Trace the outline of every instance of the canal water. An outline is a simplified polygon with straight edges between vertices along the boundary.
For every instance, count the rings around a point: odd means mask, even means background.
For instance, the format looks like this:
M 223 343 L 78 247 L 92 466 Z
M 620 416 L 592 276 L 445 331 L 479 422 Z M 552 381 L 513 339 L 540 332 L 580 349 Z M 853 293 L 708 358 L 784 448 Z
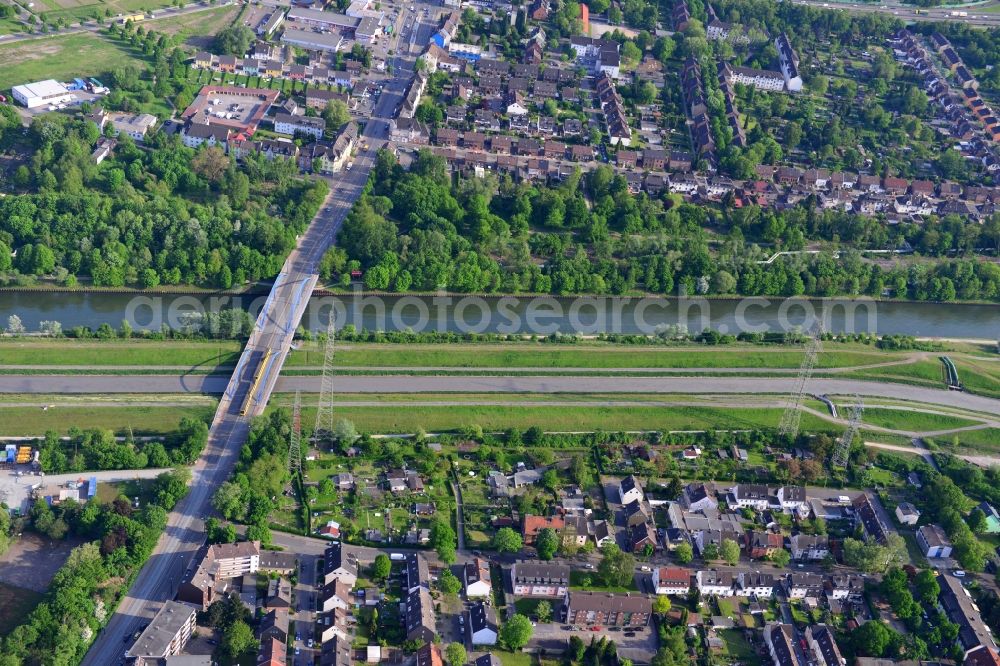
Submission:
M 349 323 L 358 329 L 513 333 L 547 335 L 554 332 L 592 335 L 600 333 L 652 333 L 673 327 L 696 333 L 708 327 L 728 334 L 743 331 L 785 331 L 811 327 L 816 318 L 822 318 L 827 331 L 997 340 L 1000 335 L 1000 305 L 902 302 L 840 299 L 745 299 L 578 297 L 489 297 L 454 295 L 386 296 L 357 294 L 335 296 L 318 294 L 311 299 L 302 324 L 313 331 L 326 330 L 331 309 L 335 311 L 338 328 Z M 0 327 L 5 327 L 9 316 L 16 313 L 28 331 L 38 330 L 42 321 L 58 321 L 65 330 L 79 325 L 95 328 L 105 322 L 118 327 L 124 319 L 137 329 L 158 329 L 164 324 L 177 328 L 198 320 L 203 313 L 236 307 L 246 309 L 256 318 L 265 300 L 266 295 L 165 294 L 84 292 L 0 291 Z

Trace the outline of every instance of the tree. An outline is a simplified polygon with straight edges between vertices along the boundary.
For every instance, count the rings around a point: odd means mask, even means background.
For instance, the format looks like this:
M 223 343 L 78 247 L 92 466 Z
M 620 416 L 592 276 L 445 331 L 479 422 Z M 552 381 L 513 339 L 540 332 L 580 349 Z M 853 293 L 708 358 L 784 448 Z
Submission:
M 666 595 L 657 594 L 653 602 L 653 612 L 661 616 L 664 616 L 671 611 L 672 604 L 670 598 Z
M 445 650 L 445 656 L 446 660 L 450 666 L 464 666 L 467 660 L 467 653 L 465 647 L 460 643 L 454 642 L 449 644 Z
M 240 620 L 232 624 L 226 631 L 222 643 L 222 647 L 224 651 L 231 659 L 235 660 L 251 651 L 256 649 L 257 643 L 252 630 L 244 621 Z
M 439 577 L 439 586 L 441 590 L 447 594 L 456 594 L 462 589 L 461 581 L 452 573 L 450 569 L 444 569 Z
M 535 545 L 539 558 L 543 560 L 551 560 L 558 549 L 560 542 L 558 535 L 552 528 L 543 528 L 536 536 Z
M 536 614 L 539 622 L 546 623 L 551 621 L 553 612 L 552 606 L 550 602 L 546 600 L 541 600 L 536 607 Z
M 522 614 L 515 614 L 503 625 L 499 633 L 501 641 L 512 651 L 517 651 L 524 647 L 531 639 L 533 633 L 533 629 L 530 620 Z
M 782 549 L 777 549 L 767 558 L 778 567 L 783 568 L 789 564 L 791 557 L 790 553 L 786 550 Z
M 247 27 L 243 25 L 238 24 L 225 28 L 216 35 L 215 42 L 215 48 L 217 52 L 224 54 L 241 56 L 246 53 L 254 38 L 253 32 Z
M 454 564 L 456 557 L 457 539 L 454 530 L 450 524 L 440 519 L 436 519 L 432 525 L 430 536 L 430 545 L 435 548 L 440 559 L 446 564 Z
M 242 487 L 238 483 L 227 481 L 220 485 L 212 499 L 213 507 L 225 518 L 229 520 L 237 520 L 241 519 L 245 516 L 247 509 L 247 501 Z
M 738 562 L 740 557 L 740 547 L 733 539 L 723 539 L 721 546 L 721 556 L 724 561 L 731 566 L 735 566 Z
M 326 129 L 332 132 L 336 132 L 350 121 L 350 116 L 349 111 L 345 102 L 339 99 L 329 100 L 321 115 L 326 123 Z
M 349 445 L 354 443 L 358 438 L 358 434 L 353 422 L 345 419 L 341 419 L 335 424 L 334 428 L 333 435 L 337 441 L 344 445 Z
M 933 604 L 937 601 L 940 590 L 940 586 L 933 571 L 928 568 L 919 572 L 914 579 L 915 588 L 920 601 L 926 604 Z
M 586 650 L 586 646 L 582 639 L 574 633 L 570 638 L 567 653 L 571 660 L 577 662 L 582 661 Z
M 634 556 L 621 550 L 618 546 L 612 543 L 605 546 L 602 551 L 603 557 L 597 569 L 599 576 L 608 587 L 629 587 L 632 583 L 634 578 L 635 562 Z
M 851 639 L 855 649 L 858 654 L 871 657 L 883 657 L 893 640 L 893 631 L 880 621 L 868 621 L 863 624 L 851 634 Z
M 19 337 L 24 335 L 26 331 L 21 319 L 18 315 L 12 314 L 8 317 L 7 324 L 7 330 L 8 334 L 15 337 Z
M 884 546 L 873 541 L 868 543 L 851 538 L 845 539 L 843 543 L 844 563 L 852 567 L 857 568 L 866 573 L 883 573 L 891 566 L 905 560 L 906 554 L 905 542 L 899 535 L 893 534 L 888 537 Z
M 381 553 L 376 556 L 372 566 L 372 575 L 375 580 L 383 580 L 387 579 L 391 571 L 391 562 L 389 557 L 385 553 Z
M 494 534 L 493 545 L 496 550 L 501 553 L 512 553 L 520 551 L 523 546 L 523 541 L 521 536 L 511 528 L 505 527 L 500 529 Z
M 685 541 L 679 544 L 678 544 L 674 552 L 675 556 L 680 564 L 689 564 L 693 559 L 693 547 L 689 542 Z
M 976 507 L 968 515 L 966 519 L 967 524 L 974 534 L 982 534 L 987 528 L 987 522 L 985 514 L 980 508 Z

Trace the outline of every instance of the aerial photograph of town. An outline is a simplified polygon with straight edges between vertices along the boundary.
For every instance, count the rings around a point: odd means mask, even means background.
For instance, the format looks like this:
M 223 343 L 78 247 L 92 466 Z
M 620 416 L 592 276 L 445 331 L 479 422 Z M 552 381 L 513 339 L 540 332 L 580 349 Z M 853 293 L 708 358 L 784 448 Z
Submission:
M 0 0 L 0 666 L 1000 666 L 1000 446 L 1000 0 Z

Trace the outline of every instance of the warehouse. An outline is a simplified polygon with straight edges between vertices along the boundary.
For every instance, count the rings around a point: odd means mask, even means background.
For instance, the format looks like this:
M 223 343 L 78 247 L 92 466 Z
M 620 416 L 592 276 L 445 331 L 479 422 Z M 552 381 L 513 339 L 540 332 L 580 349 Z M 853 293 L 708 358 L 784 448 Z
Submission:
M 325 51 L 334 52 L 338 51 L 343 43 L 343 38 L 340 34 L 330 33 L 317 33 L 312 31 L 296 29 L 291 27 L 286 27 L 281 39 L 283 43 L 313 51 Z
M 54 105 L 73 101 L 76 97 L 62 84 L 52 79 L 12 87 L 13 98 L 29 109 L 49 105 Z

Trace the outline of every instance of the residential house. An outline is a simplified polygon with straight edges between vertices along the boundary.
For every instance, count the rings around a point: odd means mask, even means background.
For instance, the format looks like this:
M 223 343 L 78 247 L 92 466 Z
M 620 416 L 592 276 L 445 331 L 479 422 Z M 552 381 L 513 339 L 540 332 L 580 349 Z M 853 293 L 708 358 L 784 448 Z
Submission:
M 729 597 L 735 595 L 735 588 L 736 578 L 733 572 L 716 570 L 699 570 L 695 575 L 695 584 L 702 596 L 718 596 Z
M 952 551 L 952 545 L 944 531 L 939 525 L 933 524 L 928 524 L 917 529 L 916 534 L 916 540 L 924 556 L 928 558 L 945 558 L 950 556 Z
M 476 557 L 465 565 L 464 571 L 466 595 L 468 599 L 489 597 L 492 589 L 489 561 Z
M 900 502 L 895 509 L 895 515 L 900 524 L 913 526 L 916 525 L 921 514 L 911 502 Z
M 408 593 L 405 602 L 405 627 L 407 640 L 419 640 L 428 643 L 432 643 L 437 635 L 436 624 L 432 598 L 429 591 L 426 587 L 421 586 Z
M 570 578 L 570 569 L 567 565 L 544 563 L 519 562 L 513 565 L 511 572 L 512 585 L 514 594 L 519 596 L 560 598 L 564 597 L 568 589 Z
M 469 634 L 469 642 L 472 646 L 483 645 L 492 646 L 496 644 L 498 636 L 498 624 L 496 614 L 492 606 L 480 601 L 475 601 L 466 613 L 466 624 Z
M 562 532 L 565 526 L 565 521 L 561 516 L 547 517 L 529 515 L 524 515 L 522 530 L 523 537 L 525 545 L 533 545 L 538 534 L 543 529 L 551 529 L 558 533 Z
M 789 538 L 789 546 L 792 558 L 797 561 L 812 561 L 823 560 L 829 553 L 829 547 L 828 538 L 824 535 L 811 535 L 800 533 Z
M 653 586 L 657 594 L 674 595 L 686 595 L 689 591 L 692 585 L 692 570 L 680 567 L 669 567 L 657 567 L 653 569 L 652 576 Z
M 742 571 L 738 574 L 735 592 L 736 596 L 759 598 L 769 598 L 774 594 L 775 580 L 772 574 L 755 571 Z
M 618 494 L 621 505 L 627 505 L 633 502 L 641 502 L 644 497 L 641 484 L 637 478 L 633 475 L 629 475 L 620 481 L 618 488 Z
M 570 624 L 581 626 L 589 626 L 596 625 L 613 627 L 630 626 L 647 626 L 652 610 L 652 599 L 645 595 L 628 593 L 620 594 L 597 592 L 587 592 L 571 590 L 566 595 L 565 601 L 566 613 L 566 621 Z

